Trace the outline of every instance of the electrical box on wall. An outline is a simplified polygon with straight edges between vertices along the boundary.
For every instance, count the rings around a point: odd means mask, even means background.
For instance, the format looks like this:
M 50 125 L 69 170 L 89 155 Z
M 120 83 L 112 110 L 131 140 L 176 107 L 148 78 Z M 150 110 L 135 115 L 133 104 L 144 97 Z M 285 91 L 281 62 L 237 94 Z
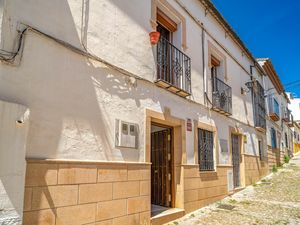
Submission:
M 138 149 L 138 125 L 133 123 L 126 122 L 118 119 L 116 119 L 115 124 L 115 145 L 118 147 L 122 147 Z

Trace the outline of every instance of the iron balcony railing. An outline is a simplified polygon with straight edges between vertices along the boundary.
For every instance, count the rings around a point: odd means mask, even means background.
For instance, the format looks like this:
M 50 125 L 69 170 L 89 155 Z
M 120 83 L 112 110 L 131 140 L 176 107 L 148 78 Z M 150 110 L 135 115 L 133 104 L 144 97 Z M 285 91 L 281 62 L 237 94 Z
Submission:
M 280 111 L 279 104 L 276 99 L 272 96 L 269 96 L 268 100 L 269 108 L 269 114 L 276 114 L 279 118 L 280 114 Z
M 161 37 L 157 45 L 157 83 L 173 92 L 185 97 L 191 94 L 191 59 L 176 47 L 167 40 L 165 38 Z
M 255 127 L 260 130 L 266 130 L 266 110 L 264 93 L 264 89 L 257 80 L 256 82 L 256 91 L 253 90 L 253 101 L 254 113 L 254 117 Z
M 291 114 L 290 110 L 286 107 L 282 107 L 282 120 L 286 122 L 290 122 L 290 114 Z
M 291 127 L 294 127 L 294 119 L 292 113 L 290 113 L 289 116 L 289 120 L 288 123 L 289 121 L 288 125 Z
M 221 80 L 215 77 L 213 77 L 212 82 L 212 99 L 213 109 L 220 112 L 225 114 L 226 115 L 231 115 L 232 113 L 232 88 L 225 83 Z
M 255 117 L 255 127 L 264 129 L 265 131 L 266 127 L 266 119 L 264 114 L 257 114 Z

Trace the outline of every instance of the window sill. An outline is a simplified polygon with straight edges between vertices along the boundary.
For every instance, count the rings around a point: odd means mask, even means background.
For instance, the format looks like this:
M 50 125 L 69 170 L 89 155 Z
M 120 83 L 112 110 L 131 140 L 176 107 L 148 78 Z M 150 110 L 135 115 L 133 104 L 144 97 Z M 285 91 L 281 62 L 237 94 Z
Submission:
M 217 165 L 217 167 L 233 167 L 233 165 L 229 164 L 221 164 Z
M 199 171 L 200 176 L 202 173 L 203 175 L 206 174 L 217 174 L 217 171 L 215 170 L 211 171 Z

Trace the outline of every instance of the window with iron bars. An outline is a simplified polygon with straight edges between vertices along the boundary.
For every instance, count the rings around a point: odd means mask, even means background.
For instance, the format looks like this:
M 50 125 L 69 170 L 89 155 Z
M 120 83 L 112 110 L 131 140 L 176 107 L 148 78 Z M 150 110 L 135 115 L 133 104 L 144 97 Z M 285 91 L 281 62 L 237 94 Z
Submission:
M 266 118 L 265 114 L 266 114 L 265 100 L 264 93 L 264 89 L 257 80 L 256 82 L 257 86 L 257 91 L 253 93 L 253 97 L 254 103 L 253 105 L 254 109 L 254 115 L 255 125 L 256 127 L 260 127 L 266 129 Z
M 198 157 L 200 168 L 199 166 L 200 171 L 214 171 L 214 155 L 213 151 L 214 145 L 213 136 L 213 132 L 198 128 Z
M 258 142 L 259 156 L 261 161 L 267 160 L 267 156 L 265 150 L 264 152 L 263 141 L 262 140 L 258 140 Z

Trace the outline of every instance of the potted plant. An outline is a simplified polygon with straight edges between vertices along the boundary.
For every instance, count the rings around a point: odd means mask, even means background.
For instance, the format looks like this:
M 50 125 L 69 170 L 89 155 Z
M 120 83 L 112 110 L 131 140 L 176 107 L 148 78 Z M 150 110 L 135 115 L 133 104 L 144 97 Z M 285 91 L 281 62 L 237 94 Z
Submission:
M 160 36 L 160 32 L 156 31 L 153 31 L 149 33 L 150 39 L 151 44 L 154 45 L 158 43 Z

